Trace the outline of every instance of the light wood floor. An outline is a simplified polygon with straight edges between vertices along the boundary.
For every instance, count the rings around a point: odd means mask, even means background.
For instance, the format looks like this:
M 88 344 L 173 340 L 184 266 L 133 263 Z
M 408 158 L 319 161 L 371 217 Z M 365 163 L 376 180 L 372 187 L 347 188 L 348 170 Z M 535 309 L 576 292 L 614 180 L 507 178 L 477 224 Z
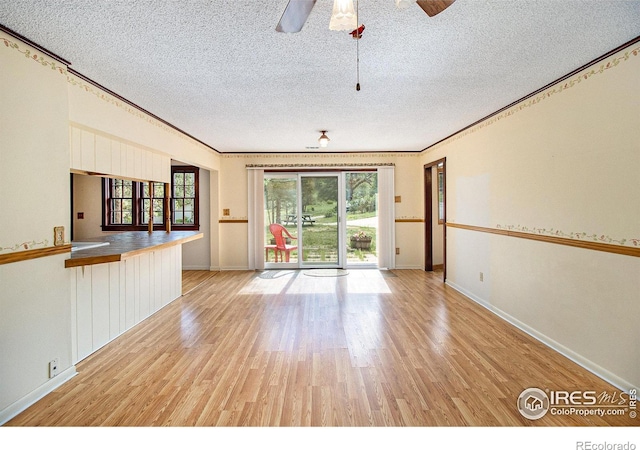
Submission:
M 415 270 L 399 270 L 387 276 L 376 270 L 353 270 L 348 276 L 331 278 L 311 277 L 296 271 L 279 272 L 270 277 L 252 272 L 222 272 L 195 282 L 197 287 L 77 365 L 78 375 L 6 424 L 10 426 L 447 426 L 556 426 L 638 425 L 628 417 L 551 416 L 533 422 L 522 417 L 515 405 L 524 388 L 609 391 L 618 390 L 483 309 L 442 283 L 441 275 Z

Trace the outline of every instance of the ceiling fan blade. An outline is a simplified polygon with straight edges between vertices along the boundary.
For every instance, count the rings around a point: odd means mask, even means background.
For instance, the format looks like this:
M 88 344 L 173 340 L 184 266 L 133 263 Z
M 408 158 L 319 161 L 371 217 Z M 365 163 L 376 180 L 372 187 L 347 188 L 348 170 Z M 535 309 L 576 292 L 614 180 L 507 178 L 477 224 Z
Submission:
M 432 17 L 438 14 L 444 10 L 452 4 L 456 0 L 417 0 L 417 4 L 423 9 L 428 16 Z
M 308 17 L 316 2 L 316 0 L 290 0 L 286 7 L 275 31 L 287 33 L 295 33 L 300 31 L 303 27 Z

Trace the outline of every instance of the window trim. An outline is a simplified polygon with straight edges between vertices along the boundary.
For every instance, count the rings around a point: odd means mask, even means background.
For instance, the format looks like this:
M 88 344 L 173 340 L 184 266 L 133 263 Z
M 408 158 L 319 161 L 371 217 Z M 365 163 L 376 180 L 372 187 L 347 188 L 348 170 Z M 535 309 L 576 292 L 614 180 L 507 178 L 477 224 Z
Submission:
M 172 229 L 190 231 L 197 231 L 200 229 L 199 212 L 199 168 L 194 166 L 171 166 L 171 195 L 169 203 L 171 212 L 171 225 Z M 175 198 L 173 194 L 174 185 L 173 181 L 176 173 L 194 173 L 195 180 L 194 181 L 195 194 L 194 201 L 194 224 L 180 224 L 174 222 L 174 216 L 173 201 Z

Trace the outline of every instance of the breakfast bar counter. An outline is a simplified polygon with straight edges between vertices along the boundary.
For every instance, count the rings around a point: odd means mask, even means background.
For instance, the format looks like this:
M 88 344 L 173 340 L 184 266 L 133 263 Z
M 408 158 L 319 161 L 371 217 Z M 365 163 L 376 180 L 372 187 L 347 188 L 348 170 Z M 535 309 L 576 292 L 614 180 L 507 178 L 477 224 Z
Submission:
M 81 243 L 72 243 L 71 257 L 65 261 L 65 267 L 69 268 L 83 266 L 115 262 L 144 253 L 183 244 L 203 237 L 203 233 L 196 231 L 155 231 L 151 233 L 144 231 L 132 231 L 83 240 Z

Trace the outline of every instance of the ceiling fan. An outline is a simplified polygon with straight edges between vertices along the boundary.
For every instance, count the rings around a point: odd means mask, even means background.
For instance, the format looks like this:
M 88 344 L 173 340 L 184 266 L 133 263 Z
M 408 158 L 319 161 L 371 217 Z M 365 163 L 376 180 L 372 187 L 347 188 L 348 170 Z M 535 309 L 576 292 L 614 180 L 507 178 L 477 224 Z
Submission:
M 275 31 L 286 33 L 295 33 L 300 31 L 303 27 L 317 0 L 289 0 L 289 1 L 277 26 Z M 443 11 L 452 4 L 456 0 L 394 0 L 397 7 L 403 9 L 409 6 L 413 3 L 417 3 L 428 16 L 432 17 Z M 334 12 L 338 3 L 344 3 L 344 1 L 338 0 L 334 0 Z

